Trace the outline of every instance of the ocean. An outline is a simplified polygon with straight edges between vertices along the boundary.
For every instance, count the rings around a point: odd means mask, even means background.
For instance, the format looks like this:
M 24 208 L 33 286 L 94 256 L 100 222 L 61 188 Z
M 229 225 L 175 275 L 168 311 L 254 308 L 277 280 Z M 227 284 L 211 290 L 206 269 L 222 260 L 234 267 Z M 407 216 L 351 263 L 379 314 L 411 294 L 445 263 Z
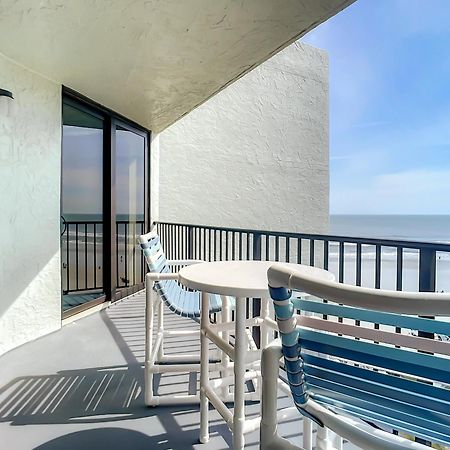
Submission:
M 402 240 L 422 242 L 450 243 L 450 215 L 436 215 L 432 216 L 420 215 L 330 215 L 330 234 L 338 236 Z M 403 255 L 403 290 L 410 291 L 418 291 L 419 259 L 419 251 L 411 249 L 405 249 Z M 397 256 L 395 248 L 382 247 L 381 287 L 385 289 L 396 289 L 396 260 Z M 442 292 L 450 292 L 450 253 L 444 252 L 438 252 L 436 262 L 436 290 Z M 375 247 L 367 245 L 362 247 L 362 286 L 374 287 L 375 261 Z M 348 243 L 345 247 L 344 282 L 354 285 L 356 276 L 356 246 Z M 330 269 L 337 277 L 339 273 L 338 262 L 338 244 L 332 243 L 330 247 Z
M 406 240 L 450 243 L 450 215 L 330 215 L 330 234 L 343 236 Z

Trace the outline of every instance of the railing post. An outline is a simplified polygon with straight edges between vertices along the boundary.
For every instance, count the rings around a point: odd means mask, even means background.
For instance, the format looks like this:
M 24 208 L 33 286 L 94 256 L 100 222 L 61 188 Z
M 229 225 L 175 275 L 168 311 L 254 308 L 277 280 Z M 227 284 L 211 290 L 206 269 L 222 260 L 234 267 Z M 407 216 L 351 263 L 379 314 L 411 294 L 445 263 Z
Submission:
M 258 233 L 253 233 L 253 241 L 252 245 L 253 249 L 252 253 L 253 257 L 252 259 L 255 260 L 261 260 L 261 247 L 262 235 Z
M 262 235 L 258 233 L 252 233 L 253 240 L 252 245 L 252 260 L 261 261 L 261 247 Z M 254 317 L 260 316 L 261 312 L 261 298 L 254 298 L 253 301 L 252 313 Z M 261 336 L 261 332 L 260 327 L 252 327 L 252 335 L 255 342 L 258 348 L 260 348 Z M 268 299 L 263 299 L 266 301 Z
M 188 242 L 187 243 L 187 248 L 188 252 L 187 259 L 194 259 L 194 229 L 192 226 L 188 226 L 187 235 Z
M 436 251 L 432 249 L 424 248 L 419 249 L 419 292 L 434 292 L 436 288 Z M 425 332 L 418 330 L 418 336 L 431 339 L 434 339 L 434 333 Z M 431 446 L 431 442 L 425 440 L 420 438 L 416 438 L 415 441 L 424 445 Z M 423 316 L 427 318 L 434 319 L 434 316 Z
M 434 292 L 436 288 L 436 251 L 432 249 L 426 248 L 421 248 L 419 252 L 419 292 Z M 424 337 L 430 338 L 434 338 L 434 333 L 427 333 L 419 331 L 419 336 Z
M 419 265 L 419 291 L 424 292 L 434 292 L 436 287 L 436 251 L 432 249 L 424 248 L 420 248 Z

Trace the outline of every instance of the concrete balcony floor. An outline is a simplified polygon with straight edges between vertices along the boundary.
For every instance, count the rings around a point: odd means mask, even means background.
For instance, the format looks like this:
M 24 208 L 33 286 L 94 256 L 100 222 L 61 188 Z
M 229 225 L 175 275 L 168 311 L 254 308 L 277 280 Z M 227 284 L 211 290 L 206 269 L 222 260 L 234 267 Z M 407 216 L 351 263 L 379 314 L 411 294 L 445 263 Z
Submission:
M 144 405 L 143 392 L 144 324 L 144 294 L 138 293 L 104 310 L 64 326 L 61 330 L 11 351 L 0 358 L 0 448 L 9 450 L 104 449 L 112 450 L 135 449 L 180 449 L 226 449 L 231 447 L 231 433 L 216 411 L 211 411 L 211 441 L 204 445 L 198 444 L 199 411 L 197 406 L 160 407 L 149 408 Z M 196 385 L 196 373 L 176 376 L 163 376 L 160 380 L 160 393 L 188 390 Z M 280 425 L 280 432 L 300 445 L 302 425 L 300 417 Z M 197 323 L 166 312 L 166 327 L 197 327 Z M 167 349 L 191 352 L 199 347 L 198 341 L 168 342 Z M 247 449 L 259 449 L 259 436 L 256 432 L 246 436 Z M 259 403 L 248 406 L 249 414 L 259 416 Z M 291 405 L 291 400 L 280 393 L 279 406 Z M 344 450 L 352 450 L 357 448 L 347 443 Z

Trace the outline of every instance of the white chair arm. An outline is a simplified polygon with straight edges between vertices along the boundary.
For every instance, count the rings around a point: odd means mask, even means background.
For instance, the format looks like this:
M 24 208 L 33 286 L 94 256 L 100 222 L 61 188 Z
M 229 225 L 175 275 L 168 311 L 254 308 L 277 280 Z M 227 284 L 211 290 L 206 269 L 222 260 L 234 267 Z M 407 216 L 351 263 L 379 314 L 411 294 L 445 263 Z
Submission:
M 167 264 L 170 266 L 185 266 L 202 263 L 206 261 L 195 259 L 182 259 L 180 260 L 167 260 Z
M 406 438 L 376 428 L 360 420 L 337 414 L 320 405 L 310 398 L 305 405 L 305 410 L 316 417 L 323 422 L 325 426 L 357 446 L 361 448 L 375 450 L 383 449 L 398 450 L 425 450 L 431 448 L 416 442 L 411 441 Z
M 150 272 L 146 274 L 146 279 L 150 281 L 174 280 L 178 280 L 178 273 L 158 273 Z

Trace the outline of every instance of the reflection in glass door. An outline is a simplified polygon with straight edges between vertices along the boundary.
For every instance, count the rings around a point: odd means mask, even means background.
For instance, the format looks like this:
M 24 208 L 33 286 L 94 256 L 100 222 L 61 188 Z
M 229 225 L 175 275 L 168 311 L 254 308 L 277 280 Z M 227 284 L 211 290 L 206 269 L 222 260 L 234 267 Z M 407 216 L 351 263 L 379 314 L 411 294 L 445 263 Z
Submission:
M 144 268 L 142 256 L 137 245 L 137 237 L 145 232 L 146 184 L 146 172 L 147 134 L 122 124 L 116 126 L 116 233 L 117 261 L 116 276 L 118 289 L 126 288 L 143 282 Z
M 148 171 L 149 151 L 149 131 L 118 117 L 111 111 L 89 101 L 64 87 L 63 110 L 61 217 L 61 265 L 64 317 L 68 316 L 106 300 L 114 301 L 143 287 L 145 272 L 143 257 L 137 245 L 137 237 L 147 231 L 149 216 L 149 175 Z
M 61 267 L 63 298 L 62 303 L 63 312 L 105 295 L 102 287 L 103 281 L 103 136 L 104 121 L 101 117 L 69 101 L 63 103 L 62 158 L 62 190 L 61 213 Z

